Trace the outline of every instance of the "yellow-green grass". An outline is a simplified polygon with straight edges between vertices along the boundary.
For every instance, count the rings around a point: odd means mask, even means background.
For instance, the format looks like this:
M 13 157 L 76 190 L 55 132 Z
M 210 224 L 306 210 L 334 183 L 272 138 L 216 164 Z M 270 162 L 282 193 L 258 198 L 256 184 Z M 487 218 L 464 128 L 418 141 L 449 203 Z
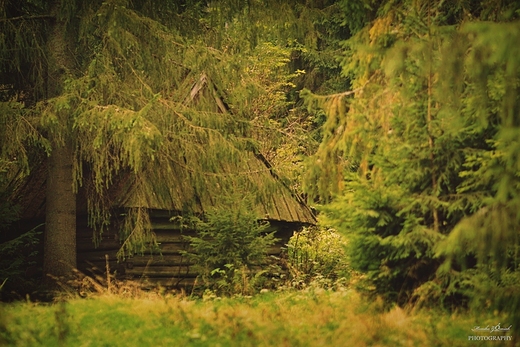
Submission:
M 500 317 L 491 315 L 481 316 L 444 314 L 433 310 L 409 313 L 397 307 L 387 311 L 380 310 L 377 303 L 368 303 L 357 293 L 350 291 L 331 292 L 322 290 L 311 290 L 302 292 L 265 293 L 254 297 L 242 297 L 225 299 L 195 300 L 179 296 L 151 296 L 132 299 L 109 295 L 83 299 L 74 299 L 50 305 L 27 302 L 0 305 L 0 346 L 155 346 L 364 346 L 506 346 L 511 344 L 496 341 L 488 342 L 468 341 L 468 336 L 477 335 L 470 330 L 476 326 L 506 324 Z

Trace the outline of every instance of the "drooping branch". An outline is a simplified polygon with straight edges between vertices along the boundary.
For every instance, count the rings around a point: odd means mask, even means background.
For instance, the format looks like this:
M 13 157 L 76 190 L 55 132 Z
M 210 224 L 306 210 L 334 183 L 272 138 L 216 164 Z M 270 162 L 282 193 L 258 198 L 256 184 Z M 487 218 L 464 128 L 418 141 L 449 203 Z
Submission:
M 347 96 L 353 95 L 353 94 L 361 92 L 367 86 L 370 81 L 374 78 L 375 74 L 373 74 L 364 84 L 364 85 L 358 88 L 348 91 L 332 94 L 322 95 L 312 94 L 313 98 L 320 99 L 328 99 L 341 98 Z
M 33 16 L 23 16 L 8 18 L 2 18 L 1 17 L 0 22 L 11 22 L 23 20 L 35 20 L 52 19 L 56 19 L 56 17 L 52 15 L 35 15 Z
M 343 97 L 352 95 L 364 89 L 364 86 L 350 91 L 347 91 L 339 93 L 323 95 L 319 95 L 313 94 L 313 97 L 320 99 L 330 99 L 339 97 Z

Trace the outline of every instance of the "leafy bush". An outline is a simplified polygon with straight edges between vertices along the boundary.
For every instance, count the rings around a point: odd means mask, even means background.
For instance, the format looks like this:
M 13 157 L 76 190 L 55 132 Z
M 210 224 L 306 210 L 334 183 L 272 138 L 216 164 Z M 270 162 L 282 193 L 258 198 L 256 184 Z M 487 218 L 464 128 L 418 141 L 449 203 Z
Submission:
M 329 286 L 338 281 L 349 279 L 351 272 L 345 251 L 346 245 L 346 240 L 333 229 L 320 227 L 306 227 L 301 231 L 294 234 L 287 245 L 288 261 L 289 267 L 292 273 L 293 281 L 296 285 L 308 284 L 311 282 L 319 282 L 325 286 Z
M 227 295 L 236 293 L 247 294 L 254 289 L 254 285 L 265 272 L 257 269 L 262 265 L 266 265 L 268 248 L 277 241 L 274 236 L 274 232 L 268 232 L 269 224 L 265 222 L 259 222 L 249 203 L 244 203 L 237 207 L 231 208 L 216 209 L 205 214 L 204 220 L 194 217 L 186 221 L 197 231 L 197 236 L 185 236 L 191 247 L 190 251 L 184 253 L 195 265 L 206 288 L 214 290 L 219 294 Z

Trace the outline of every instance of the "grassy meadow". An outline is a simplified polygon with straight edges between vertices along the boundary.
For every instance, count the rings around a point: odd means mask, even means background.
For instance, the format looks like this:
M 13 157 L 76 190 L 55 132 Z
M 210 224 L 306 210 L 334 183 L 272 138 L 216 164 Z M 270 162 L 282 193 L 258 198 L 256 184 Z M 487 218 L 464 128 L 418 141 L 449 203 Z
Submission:
M 185 296 L 152 294 L 131 298 L 108 294 L 93 296 L 89 298 L 73 298 L 51 304 L 26 301 L 0 305 L 0 346 L 141 346 L 331 346 L 510 346 L 511 342 L 497 341 L 468 341 L 468 336 L 477 335 L 470 330 L 476 326 L 494 325 L 505 322 L 498 316 L 477 317 L 464 314 L 449 314 L 430 310 L 426 311 L 408 312 L 397 307 L 383 312 L 378 302 L 367 302 L 353 290 L 329 291 L 321 289 L 310 289 L 301 291 L 269 292 L 250 297 L 219 298 L 212 296 L 201 299 L 191 299 Z

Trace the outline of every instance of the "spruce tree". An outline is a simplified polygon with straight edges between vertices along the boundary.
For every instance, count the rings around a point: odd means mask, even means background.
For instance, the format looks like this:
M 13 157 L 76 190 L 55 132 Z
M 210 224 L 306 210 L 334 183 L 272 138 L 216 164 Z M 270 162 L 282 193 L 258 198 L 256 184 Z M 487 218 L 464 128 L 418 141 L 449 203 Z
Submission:
M 411 1 L 397 5 L 390 1 L 381 4 L 373 21 L 345 43 L 343 74 L 352 80 L 352 91 L 322 96 L 305 93 L 310 109 L 321 108 L 327 112 L 327 120 L 323 129 L 323 140 L 311 164 L 306 183 L 308 192 L 325 205 L 323 209 L 330 223 L 350 236 L 352 265 L 366 274 L 376 292 L 393 301 L 407 303 L 422 284 L 437 281 L 436 272 L 442 260 L 437 249 L 451 232 L 459 229 L 464 217 L 476 212 L 486 201 L 484 192 L 470 193 L 470 187 L 483 170 L 473 171 L 481 165 L 476 153 L 492 151 L 499 111 L 516 104 L 514 88 L 505 91 L 504 86 L 513 86 L 517 69 L 508 59 L 507 68 L 499 72 L 481 61 L 485 56 L 495 60 L 509 45 L 516 26 L 503 26 L 504 45 L 487 41 L 488 48 L 495 47 L 497 52 L 474 49 L 462 43 L 468 37 L 460 38 L 466 27 L 459 28 L 461 23 L 479 18 L 490 20 L 514 20 L 517 9 L 513 4 L 501 7 L 490 4 L 450 4 L 440 1 Z M 486 25 L 475 21 L 474 27 L 485 31 Z M 479 36 L 473 32 L 469 37 L 480 45 Z M 511 142 L 500 141 L 504 146 L 511 152 Z M 489 81 L 485 78 L 492 70 L 494 75 Z M 501 180 L 504 190 L 510 185 Z
M 516 341 L 519 337 L 520 313 L 520 253 L 519 194 L 519 148 L 520 129 L 518 88 L 520 73 L 520 62 L 516 43 L 519 39 L 520 27 L 518 21 L 507 23 L 476 22 L 463 25 L 448 45 L 444 61 L 444 68 L 441 72 L 446 82 L 446 90 L 450 96 L 450 105 L 467 119 L 465 131 L 468 138 L 479 135 L 480 141 L 464 148 L 465 160 L 459 175 L 463 179 L 457 190 L 458 194 L 463 195 L 469 211 L 454 227 L 450 235 L 437 246 L 437 254 L 444 262 L 437 272 L 438 283 L 442 283 L 448 292 L 461 294 L 469 298 L 475 310 L 492 309 L 507 313 Z

